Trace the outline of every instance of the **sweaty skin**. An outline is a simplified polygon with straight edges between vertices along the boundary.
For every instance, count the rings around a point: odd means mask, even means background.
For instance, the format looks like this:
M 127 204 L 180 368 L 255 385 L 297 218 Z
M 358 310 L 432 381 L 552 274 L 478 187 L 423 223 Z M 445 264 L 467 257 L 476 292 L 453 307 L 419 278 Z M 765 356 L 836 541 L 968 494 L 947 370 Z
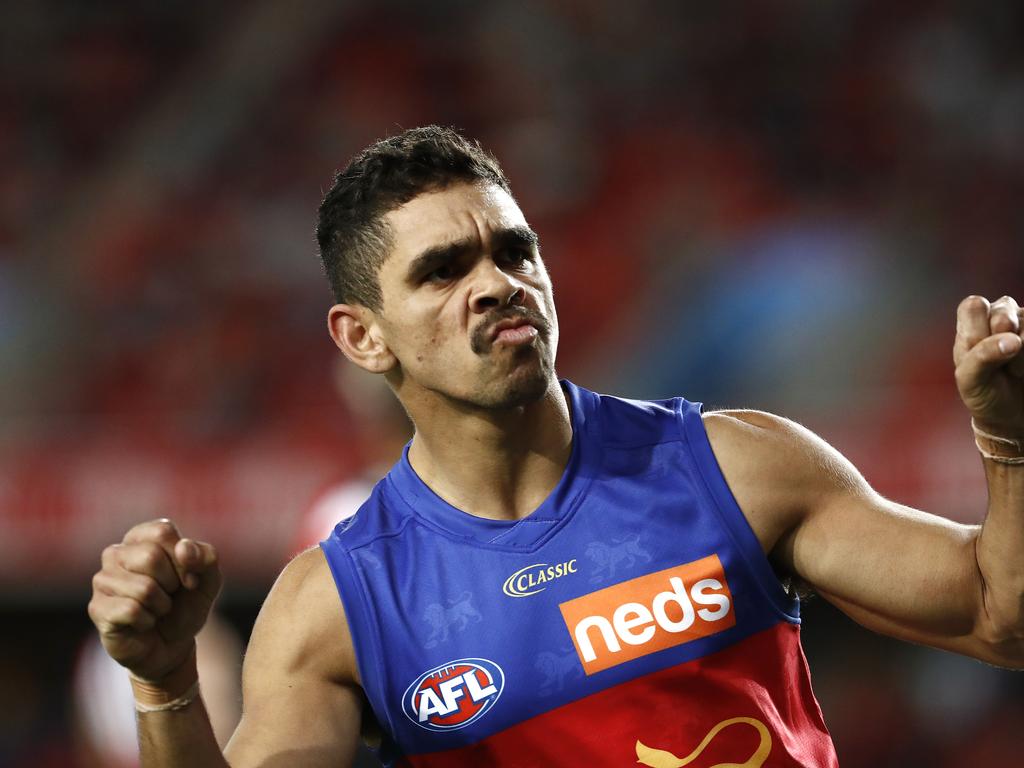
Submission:
M 355 365 L 385 375 L 417 427 L 409 458 L 424 481 L 450 504 L 488 518 L 519 519 L 537 507 L 558 482 L 569 457 L 572 435 L 570 412 L 553 371 L 558 329 L 549 277 L 536 247 L 524 240 L 525 219 L 512 198 L 496 186 L 463 184 L 421 195 L 386 216 L 393 250 L 379 272 L 384 305 L 379 312 L 357 305 L 335 305 L 327 318 L 332 339 Z M 1024 468 L 985 460 L 990 499 L 984 526 L 962 526 L 879 497 L 840 454 L 806 429 L 778 417 L 749 410 L 706 414 L 704 423 L 724 476 L 765 550 L 780 572 L 799 577 L 864 625 L 890 635 L 955 651 L 1009 667 L 1024 668 Z M 366 705 L 340 600 L 320 550 L 303 552 L 285 568 L 260 611 L 243 669 L 244 717 L 223 756 L 216 745 L 200 698 L 179 711 L 141 714 L 139 726 L 144 768 L 271 768 L 351 765 Z M 221 586 L 218 558 L 213 546 L 182 537 L 168 520 L 133 527 L 122 543 L 106 549 L 88 610 L 110 655 L 173 699 L 194 681 L 194 638 Z M 1013 300 L 970 297 L 960 304 L 954 354 L 957 384 L 968 410 L 985 432 L 1010 438 L 1024 438 L 1020 308 Z

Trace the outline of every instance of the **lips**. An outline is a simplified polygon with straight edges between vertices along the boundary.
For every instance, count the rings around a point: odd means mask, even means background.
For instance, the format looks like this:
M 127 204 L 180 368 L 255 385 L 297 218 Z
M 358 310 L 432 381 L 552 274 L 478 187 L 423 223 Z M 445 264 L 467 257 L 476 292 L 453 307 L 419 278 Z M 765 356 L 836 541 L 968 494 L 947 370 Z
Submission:
M 524 326 L 529 326 L 535 329 L 537 328 L 530 320 L 525 317 L 517 317 L 504 319 L 495 324 L 492 328 L 489 334 L 489 338 L 492 342 L 496 340 L 502 331 L 520 328 Z
M 496 344 L 509 344 L 518 345 L 528 341 L 532 343 L 532 338 L 546 338 L 550 330 L 550 325 L 542 313 L 527 307 L 512 307 L 496 311 L 490 318 L 490 322 L 482 322 L 472 331 L 470 339 L 470 349 L 478 355 L 486 354 Z
M 529 343 L 533 341 L 539 334 L 536 328 L 532 325 L 527 324 L 511 328 L 507 328 L 500 331 L 492 344 L 519 345 Z

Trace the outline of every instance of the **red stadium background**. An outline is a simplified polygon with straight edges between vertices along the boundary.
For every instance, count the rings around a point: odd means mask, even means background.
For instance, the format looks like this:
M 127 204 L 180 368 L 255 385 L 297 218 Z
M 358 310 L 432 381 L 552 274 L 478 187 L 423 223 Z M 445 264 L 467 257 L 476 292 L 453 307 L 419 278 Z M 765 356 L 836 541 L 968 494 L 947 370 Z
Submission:
M 330 299 L 312 237 L 316 207 L 335 170 L 367 142 L 405 127 L 434 122 L 461 127 L 500 157 L 553 273 L 562 329 L 559 372 L 590 387 L 632 397 L 686 396 L 712 405 L 761 407 L 800 420 L 837 445 L 889 497 L 963 521 L 979 521 L 986 503 L 982 473 L 953 384 L 950 349 L 955 305 L 964 294 L 1024 294 L 1024 6 L 1011 2 L 674 3 L 649 1 L 415 2 L 90 3 L 45 0 L 8 6 L 0 30 L 0 597 L 0 766 L 79 766 L 78 714 L 70 692 L 76 649 L 90 631 L 83 607 L 100 550 L 137 521 L 164 515 L 221 548 L 225 561 L 224 615 L 244 638 L 269 583 L 300 541 L 313 502 L 334 483 L 360 481 L 393 451 L 393 435 L 360 417 L 360 398 L 337 384 L 337 355 L 323 328 Z M 814 679 L 844 767 L 1015 765 L 1024 749 L 1024 686 L 1020 676 L 870 636 L 814 598 L 806 608 L 805 639 Z

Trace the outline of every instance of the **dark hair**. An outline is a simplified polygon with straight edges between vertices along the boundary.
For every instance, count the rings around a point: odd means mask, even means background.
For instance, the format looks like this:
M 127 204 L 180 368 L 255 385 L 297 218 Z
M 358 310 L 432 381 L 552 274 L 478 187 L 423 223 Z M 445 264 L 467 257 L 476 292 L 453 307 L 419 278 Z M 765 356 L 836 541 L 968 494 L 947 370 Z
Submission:
M 320 205 L 316 233 L 321 259 L 336 300 L 341 303 L 356 303 L 380 311 L 383 301 L 377 274 L 391 247 L 390 234 L 382 219 L 384 215 L 425 192 L 443 189 L 460 182 L 491 182 L 510 193 L 509 184 L 496 159 L 474 141 L 470 141 L 452 129 L 432 125 L 408 130 L 398 135 L 379 140 L 361 152 L 338 174 Z

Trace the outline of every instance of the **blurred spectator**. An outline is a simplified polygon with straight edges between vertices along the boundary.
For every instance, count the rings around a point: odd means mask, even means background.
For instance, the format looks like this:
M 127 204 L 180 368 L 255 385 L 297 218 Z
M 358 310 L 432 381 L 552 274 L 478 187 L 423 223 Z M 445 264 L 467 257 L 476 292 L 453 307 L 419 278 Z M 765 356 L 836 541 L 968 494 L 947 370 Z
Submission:
M 75 768 L 137 768 L 139 760 L 133 695 L 126 670 L 111 659 L 103 649 L 95 633 L 91 633 L 82 645 L 74 675 L 74 752 L 78 761 Z M 225 747 L 241 716 L 241 675 L 242 643 L 233 628 L 214 613 L 197 637 L 197 659 L 203 698 L 218 744 Z
M 413 436 L 413 427 L 401 405 L 382 377 L 371 374 L 352 364 L 339 354 L 334 365 L 333 384 L 339 398 L 351 416 L 351 439 L 362 446 L 361 467 L 358 471 L 320 491 L 300 520 L 292 552 L 297 553 L 327 538 L 338 523 L 354 515 L 369 496 L 374 486 L 400 457 L 404 446 Z

